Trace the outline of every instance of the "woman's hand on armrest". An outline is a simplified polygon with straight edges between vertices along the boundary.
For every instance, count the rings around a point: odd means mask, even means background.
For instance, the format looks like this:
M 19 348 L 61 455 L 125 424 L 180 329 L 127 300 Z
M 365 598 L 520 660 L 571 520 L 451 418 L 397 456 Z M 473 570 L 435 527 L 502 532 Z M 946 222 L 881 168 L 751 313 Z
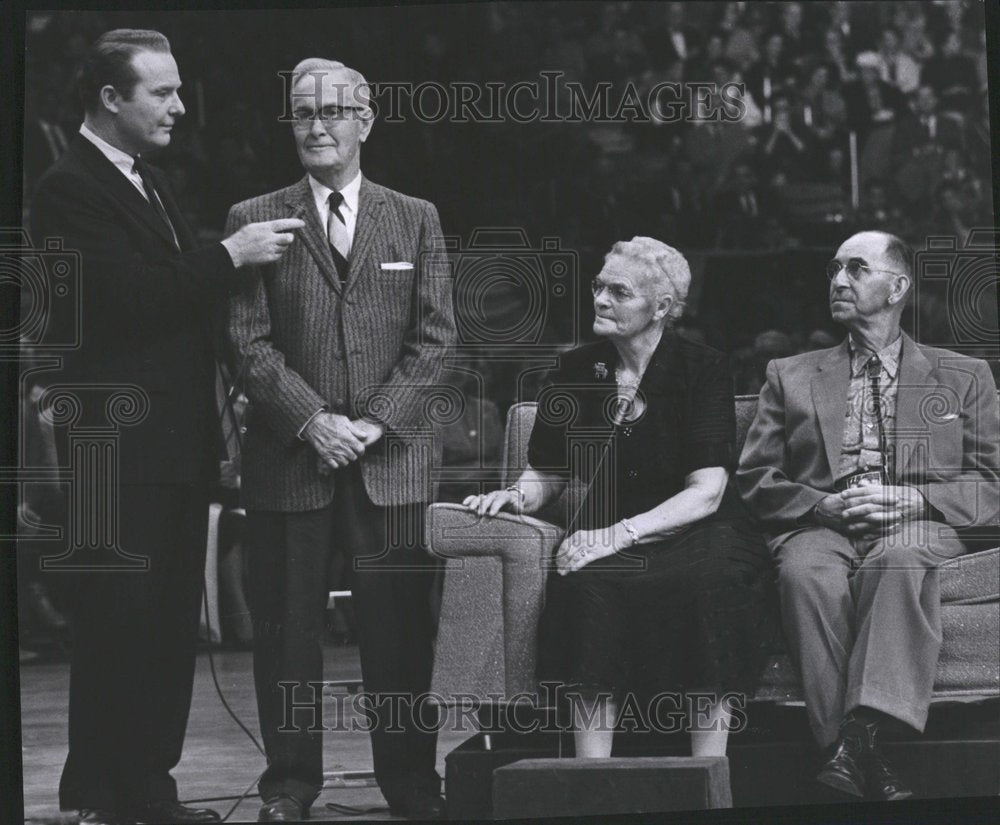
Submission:
M 461 503 L 479 515 L 494 516 L 505 509 L 515 513 L 532 513 L 537 511 L 560 492 L 564 482 L 557 476 L 537 471 L 529 466 L 522 474 L 516 483 L 503 490 L 492 491 L 485 494 L 468 496 Z

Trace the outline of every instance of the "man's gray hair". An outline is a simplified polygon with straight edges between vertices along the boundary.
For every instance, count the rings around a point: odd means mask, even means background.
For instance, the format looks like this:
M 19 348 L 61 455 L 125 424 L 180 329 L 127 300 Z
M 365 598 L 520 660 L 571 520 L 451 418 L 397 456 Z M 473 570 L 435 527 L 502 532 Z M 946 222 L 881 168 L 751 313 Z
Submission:
M 291 89 L 305 76 L 317 76 L 328 73 L 337 72 L 345 77 L 348 88 L 345 89 L 349 96 L 346 101 L 371 110 L 371 93 L 370 86 L 361 72 L 347 66 L 339 61 L 323 58 L 312 57 L 304 59 L 297 64 L 292 71 L 291 84 Z
M 691 280 L 690 266 L 684 256 L 676 249 L 658 240 L 643 236 L 637 236 L 629 241 L 618 241 L 605 257 L 605 262 L 614 257 L 621 257 L 641 266 L 650 282 L 669 290 L 674 299 L 667 315 L 668 324 L 672 324 L 682 315 Z

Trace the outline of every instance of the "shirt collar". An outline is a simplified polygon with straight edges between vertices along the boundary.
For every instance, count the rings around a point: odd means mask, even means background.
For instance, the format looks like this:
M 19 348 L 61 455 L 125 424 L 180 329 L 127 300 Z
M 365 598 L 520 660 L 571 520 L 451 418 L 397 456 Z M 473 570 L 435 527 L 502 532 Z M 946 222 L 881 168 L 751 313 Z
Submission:
M 110 144 L 97 135 L 84 124 L 80 125 L 79 133 L 88 140 L 112 163 L 127 175 L 132 176 L 135 158 L 122 150 Z
M 359 171 L 355 178 L 343 187 L 340 191 L 344 198 L 343 203 L 353 214 L 357 216 L 362 175 Z M 326 205 L 330 195 L 334 190 L 328 187 L 309 174 L 308 179 L 318 210 L 322 214 L 319 207 Z
M 902 335 L 900 334 L 894 342 L 886 346 L 877 354 L 890 380 L 895 378 L 898 368 L 902 344 Z M 852 377 L 856 377 L 863 373 L 868 362 L 874 354 L 855 342 L 853 336 L 848 335 L 848 344 L 851 355 L 851 371 Z

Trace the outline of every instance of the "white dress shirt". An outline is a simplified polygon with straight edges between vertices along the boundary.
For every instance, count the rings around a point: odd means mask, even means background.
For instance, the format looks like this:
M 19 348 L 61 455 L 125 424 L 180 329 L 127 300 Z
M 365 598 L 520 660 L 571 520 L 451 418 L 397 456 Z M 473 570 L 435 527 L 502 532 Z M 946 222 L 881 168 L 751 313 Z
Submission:
M 138 172 L 134 170 L 135 158 L 127 153 L 108 143 L 87 128 L 85 124 L 81 124 L 79 133 L 93 144 L 136 188 L 145 200 L 149 200 Z
M 340 190 L 343 200 L 340 206 L 340 213 L 343 217 L 348 237 L 353 247 L 353 242 L 357 220 L 359 204 L 359 195 L 362 175 L 359 171 L 355 178 Z M 310 174 L 308 180 L 314 199 L 321 226 L 326 227 L 330 216 L 330 210 L 328 200 L 330 196 L 335 190 L 331 189 L 317 180 Z

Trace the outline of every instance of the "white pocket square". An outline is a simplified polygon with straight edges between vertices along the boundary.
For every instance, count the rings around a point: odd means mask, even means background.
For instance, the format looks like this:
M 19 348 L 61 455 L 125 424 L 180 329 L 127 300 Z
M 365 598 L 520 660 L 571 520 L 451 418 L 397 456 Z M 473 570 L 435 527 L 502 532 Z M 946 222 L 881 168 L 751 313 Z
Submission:
M 409 262 L 388 262 L 380 264 L 380 270 L 387 270 L 396 271 L 405 270 L 412 270 L 415 266 Z

